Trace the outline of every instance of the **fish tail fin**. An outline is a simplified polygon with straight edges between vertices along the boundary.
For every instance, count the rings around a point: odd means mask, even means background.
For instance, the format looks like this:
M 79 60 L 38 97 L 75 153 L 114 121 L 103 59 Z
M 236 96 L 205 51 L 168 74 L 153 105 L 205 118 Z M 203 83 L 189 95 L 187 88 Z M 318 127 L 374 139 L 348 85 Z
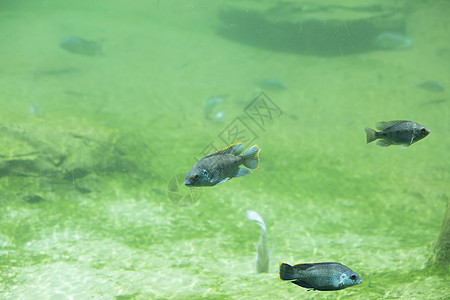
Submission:
M 367 143 L 369 143 L 375 141 L 377 138 L 377 132 L 374 130 L 370 128 L 366 127 L 365 128 L 366 137 Z
M 250 169 L 255 170 L 260 170 L 260 163 L 259 154 L 261 150 L 260 146 L 256 144 L 250 148 L 242 155 L 244 159 L 244 166 Z
M 292 280 L 296 279 L 295 275 L 295 271 L 294 267 L 288 264 L 280 262 L 279 265 L 279 279 L 282 280 Z

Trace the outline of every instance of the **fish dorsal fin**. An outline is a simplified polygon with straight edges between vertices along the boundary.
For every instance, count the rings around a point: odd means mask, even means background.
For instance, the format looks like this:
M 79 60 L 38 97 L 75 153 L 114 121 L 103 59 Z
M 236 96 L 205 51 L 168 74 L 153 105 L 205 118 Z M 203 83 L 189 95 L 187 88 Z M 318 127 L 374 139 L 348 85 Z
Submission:
M 230 145 L 230 146 L 227 147 L 212 153 L 205 157 L 208 157 L 216 155 L 229 154 L 238 155 L 242 152 L 243 148 L 243 143 L 241 142 Z
M 293 265 L 294 268 L 298 270 L 307 270 L 309 268 L 314 266 L 314 264 L 306 263 L 301 263 Z
M 391 126 L 399 124 L 406 122 L 409 122 L 406 120 L 392 120 L 390 121 L 381 121 L 376 123 L 376 128 L 379 130 L 383 130 Z

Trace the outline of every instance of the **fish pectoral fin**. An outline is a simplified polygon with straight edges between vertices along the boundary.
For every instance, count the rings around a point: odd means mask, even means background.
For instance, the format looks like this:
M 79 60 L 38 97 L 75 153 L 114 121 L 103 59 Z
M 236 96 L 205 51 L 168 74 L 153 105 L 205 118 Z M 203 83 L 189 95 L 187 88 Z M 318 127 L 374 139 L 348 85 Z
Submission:
M 377 145 L 383 147 L 387 147 L 391 145 L 390 143 L 384 140 L 378 140 L 376 143 Z
M 234 177 L 243 177 L 252 173 L 251 171 L 244 167 L 240 167 L 238 170 L 238 171 Z
M 215 184 L 214 185 L 214 186 L 225 182 L 229 180 L 231 178 L 228 177 Z
M 292 283 L 305 288 L 310 289 L 314 289 L 314 287 L 305 282 L 301 280 L 298 279 L 294 281 L 291 281 Z

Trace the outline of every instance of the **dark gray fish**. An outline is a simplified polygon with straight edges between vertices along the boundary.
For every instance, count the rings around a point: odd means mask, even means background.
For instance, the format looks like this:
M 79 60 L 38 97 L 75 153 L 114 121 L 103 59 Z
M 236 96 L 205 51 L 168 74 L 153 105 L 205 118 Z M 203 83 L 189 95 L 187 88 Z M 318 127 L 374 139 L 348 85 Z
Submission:
M 234 177 L 242 177 L 252 173 L 249 169 L 254 170 L 260 170 L 259 153 L 261 149 L 259 145 L 255 145 L 250 148 L 241 155 L 239 155 L 243 149 L 243 143 L 235 143 L 226 148 L 222 149 L 200 159 L 186 176 L 185 185 L 191 187 L 196 186 L 213 186 L 225 182 Z M 239 167 L 243 165 L 246 167 Z
M 367 143 L 369 143 L 378 139 L 379 139 L 376 144 L 380 146 L 385 147 L 392 145 L 402 145 L 406 147 L 422 139 L 427 136 L 431 132 L 428 128 L 417 123 L 411 121 L 401 120 L 397 120 L 393 121 L 384 121 L 376 123 L 376 128 L 382 131 L 376 131 L 365 126 L 366 137 Z
M 24 200 L 29 203 L 36 203 L 43 202 L 44 200 L 44 198 L 39 195 L 35 194 L 33 195 L 29 195 L 23 196 L 23 200 Z
M 432 81 L 417 82 L 413 85 L 415 86 L 422 89 L 432 92 L 440 93 L 445 91 L 444 85 L 441 82 L 432 80 Z
M 279 280 L 289 280 L 293 283 L 302 287 L 315 290 L 326 291 L 340 290 L 355 285 L 360 284 L 362 281 L 361 277 L 355 272 L 346 266 L 335 262 L 311 263 L 307 263 L 297 264 L 292 266 L 288 264 L 280 262 L 279 267 Z
M 72 53 L 87 56 L 99 56 L 102 52 L 102 47 L 100 43 L 94 41 L 86 40 L 82 38 L 78 37 L 67 37 L 60 42 L 60 46 L 64 49 Z

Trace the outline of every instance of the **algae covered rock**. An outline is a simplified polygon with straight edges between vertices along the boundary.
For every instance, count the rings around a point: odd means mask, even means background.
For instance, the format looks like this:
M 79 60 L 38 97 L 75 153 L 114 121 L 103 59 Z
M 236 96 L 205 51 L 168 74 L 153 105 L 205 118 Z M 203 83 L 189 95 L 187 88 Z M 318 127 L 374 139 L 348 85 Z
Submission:
M 434 249 L 434 252 L 430 260 L 431 263 L 439 266 L 450 265 L 450 200 L 449 198 L 447 205 L 445 214 L 439 237 Z
M 101 190 L 102 183 L 117 175 L 125 174 L 127 178 L 136 179 L 142 178 L 142 171 L 149 178 L 148 170 L 144 164 L 135 163 L 137 156 L 134 149 L 138 149 L 141 142 L 138 136 L 134 138 L 127 134 L 108 128 L 77 125 L 77 127 L 73 127 L 69 123 L 59 127 L 52 124 L 40 123 L 41 124 L 23 122 L 22 124 L 0 124 L 0 182 L 10 194 L 19 193 L 24 196 L 41 192 L 53 192 L 57 190 L 72 190 L 83 193 L 88 193 Z

